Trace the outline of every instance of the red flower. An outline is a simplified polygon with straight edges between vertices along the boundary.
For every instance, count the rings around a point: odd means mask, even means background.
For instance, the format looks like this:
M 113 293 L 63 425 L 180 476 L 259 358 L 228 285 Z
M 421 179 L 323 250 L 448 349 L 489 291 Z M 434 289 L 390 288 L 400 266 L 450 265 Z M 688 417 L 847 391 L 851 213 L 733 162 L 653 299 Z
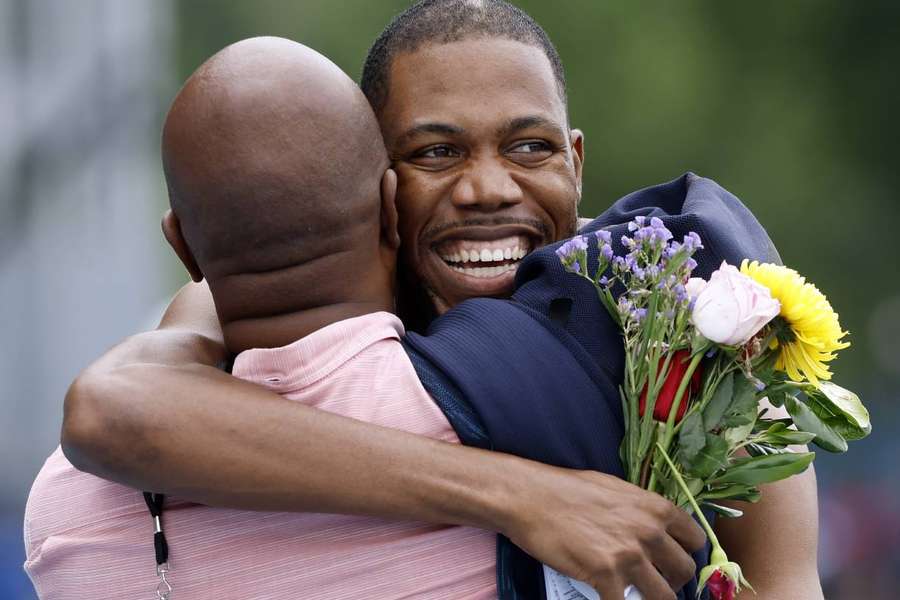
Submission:
M 733 600 L 736 592 L 736 582 L 729 578 L 720 570 L 716 570 L 709 578 L 707 582 L 707 587 L 710 593 L 710 600 Z
M 666 422 L 678 388 L 686 373 L 690 363 L 691 354 L 689 350 L 683 349 L 675 352 L 671 359 L 669 372 L 659 392 L 654 409 L 653 417 L 658 421 Z M 674 421 L 679 422 L 683 417 L 688 407 L 691 396 L 695 395 L 700 390 L 702 368 L 699 364 L 693 374 L 689 385 L 683 396 Z M 647 392 L 647 386 L 645 386 L 639 400 L 639 415 L 644 416 Z M 660 358 L 658 369 L 662 370 L 664 363 L 664 358 Z

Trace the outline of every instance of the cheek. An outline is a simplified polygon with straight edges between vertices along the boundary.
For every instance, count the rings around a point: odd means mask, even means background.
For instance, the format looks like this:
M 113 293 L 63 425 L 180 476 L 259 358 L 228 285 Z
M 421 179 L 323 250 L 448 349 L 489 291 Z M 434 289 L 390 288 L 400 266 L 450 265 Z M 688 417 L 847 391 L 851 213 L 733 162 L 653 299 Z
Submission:
M 403 244 L 407 245 L 406 252 L 414 251 L 410 246 L 415 246 L 422 231 L 428 228 L 440 210 L 445 186 L 435 177 L 428 173 L 407 170 L 401 167 L 397 172 L 397 211 L 400 222 L 400 234 Z
M 576 230 L 577 218 L 577 206 L 579 195 L 574 177 L 569 172 L 547 171 L 531 179 L 530 186 L 534 200 L 540 208 L 554 225 L 554 241 L 573 236 Z
M 403 173 L 403 169 L 398 169 L 398 183 L 397 206 L 399 222 L 399 231 L 401 238 L 401 253 L 407 256 L 415 256 L 418 251 L 418 240 L 423 230 L 427 227 L 436 207 L 434 198 L 438 197 L 427 180 L 417 174 Z

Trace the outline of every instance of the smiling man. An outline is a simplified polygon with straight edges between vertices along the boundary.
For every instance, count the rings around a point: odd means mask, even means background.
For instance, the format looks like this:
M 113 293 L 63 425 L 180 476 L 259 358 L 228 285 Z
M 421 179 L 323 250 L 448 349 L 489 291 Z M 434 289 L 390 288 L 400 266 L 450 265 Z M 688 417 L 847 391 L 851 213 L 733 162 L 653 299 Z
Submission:
M 371 47 L 360 85 L 377 113 L 399 183 L 402 287 L 400 310 L 407 327 L 420 328 L 433 317 L 469 297 L 510 295 L 517 263 L 532 249 L 575 234 L 576 206 L 580 199 L 583 156 L 583 133 L 568 126 L 564 72 L 557 52 L 544 31 L 526 15 L 502 2 L 423 2 L 398 17 Z
M 219 326 L 206 287 L 192 284 L 178 294 L 158 330 L 133 337 L 109 352 L 76 380 L 67 396 L 62 445 L 75 466 L 130 486 L 167 492 L 211 505 L 264 510 L 334 512 L 477 526 L 506 534 L 533 556 L 583 580 L 610 581 L 631 569 L 636 561 L 677 564 L 687 556 L 681 548 L 660 545 L 670 517 L 637 488 L 596 472 L 561 469 L 507 455 L 450 445 L 313 410 L 227 375 L 214 367 L 225 359 Z M 397 177 L 402 282 L 399 309 L 408 328 L 423 329 L 434 316 L 470 297 L 509 295 L 517 262 L 534 248 L 574 233 L 584 154 L 582 134 L 568 126 L 563 73 L 558 56 L 543 31 L 527 15 L 503 2 L 448 0 L 419 3 L 394 20 L 372 47 L 361 84 L 376 112 Z M 767 501 L 745 517 L 745 530 L 731 532 L 729 554 L 740 559 L 764 598 L 805 598 L 815 578 L 815 520 L 807 517 L 815 507 L 815 488 L 808 478 L 796 478 L 767 490 Z M 773 550 L 760 543 L 770 530 L 792 540 L 794 551 Z M 796 569 L 790 582 L 772 575 L 771 566 L 791 558 Z

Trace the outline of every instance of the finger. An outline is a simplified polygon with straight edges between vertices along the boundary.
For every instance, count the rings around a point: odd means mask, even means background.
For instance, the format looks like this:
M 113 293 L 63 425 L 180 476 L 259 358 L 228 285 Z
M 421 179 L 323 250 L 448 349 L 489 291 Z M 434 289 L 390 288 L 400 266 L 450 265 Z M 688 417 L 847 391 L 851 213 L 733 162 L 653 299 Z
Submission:
M 680 509 L 673 507 L 673 513 L 667 527 L 667 531 L 686 551 L 693 552 L 702 549 L 706 542 L 706 537 L 705 533 L 698 523 L 687 513 Z
M 636 564 L 630 573 L 633 585 L 640 591 L 644 600 L 675 600 L 676 594 L 665 579 L 653 566 L 648 560 L 642 560 L 640 563 Z M 622 598 L 624 593 L 624 589 L 619 596 L 610 596 L 610 598 Z
M 610 577 L 604 577 L 591 583 L 595 590 L 600 594 L 601 600 L 612 599 L 617 600 L 624 598 L 624 593 L 626 584 L 618 575 Z
M 693 559 L 673 537 L 664 534 L 655 546 L 649 548 L 650 560 L 655 567 L 667 581 L 672 589 L 677 591 L 693 578 L 697 567 Z

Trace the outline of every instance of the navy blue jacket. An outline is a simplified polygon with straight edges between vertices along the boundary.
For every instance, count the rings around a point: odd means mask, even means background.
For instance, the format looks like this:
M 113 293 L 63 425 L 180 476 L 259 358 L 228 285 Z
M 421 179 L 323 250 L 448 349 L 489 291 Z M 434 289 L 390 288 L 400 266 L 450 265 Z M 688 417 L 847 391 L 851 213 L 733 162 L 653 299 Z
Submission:
M 466 301 L 433 322 L 425 335 L 409 333 L 404 342 L 423 383 L 447 416 L 464 444 L 510 453 L 552 465 L 624 475 L 618 452 L 624 428 L 618 389 L 622 379 L 624 356 L 620 331 L 601 304 L 591 283 L 566 272 L 555 253 L 558 243 L 530 253 L 517 272 L 515 292 L 511 300 L 477 299 Z M 625 253 L 618 240 L 627 232 L 627 223 L 639 215 L 660 217 L 678 240 L 691 230 L 700 235 L 705 248 L 694 255 L 698 263 L 695 275 L 707 278 L 724 260 L 737 265 L 744 258 L 775 262 L 780 261 L 771 240 L 751 213 L 732 195 L 712 181 L 689 173 L 671 182 L 641 190 L 622 198 L 581 231 L 588 234 L 603 228 L 611 231 L 618 255 Z M 501 600 L 545 599 L 542 566 L 503 536 L 498 536 L 498 588 Z M 696 597 L 696 578 L 678 594 L 685 599 Z M 707 561 L 708 548 L 694 557 L 702 567 Z

